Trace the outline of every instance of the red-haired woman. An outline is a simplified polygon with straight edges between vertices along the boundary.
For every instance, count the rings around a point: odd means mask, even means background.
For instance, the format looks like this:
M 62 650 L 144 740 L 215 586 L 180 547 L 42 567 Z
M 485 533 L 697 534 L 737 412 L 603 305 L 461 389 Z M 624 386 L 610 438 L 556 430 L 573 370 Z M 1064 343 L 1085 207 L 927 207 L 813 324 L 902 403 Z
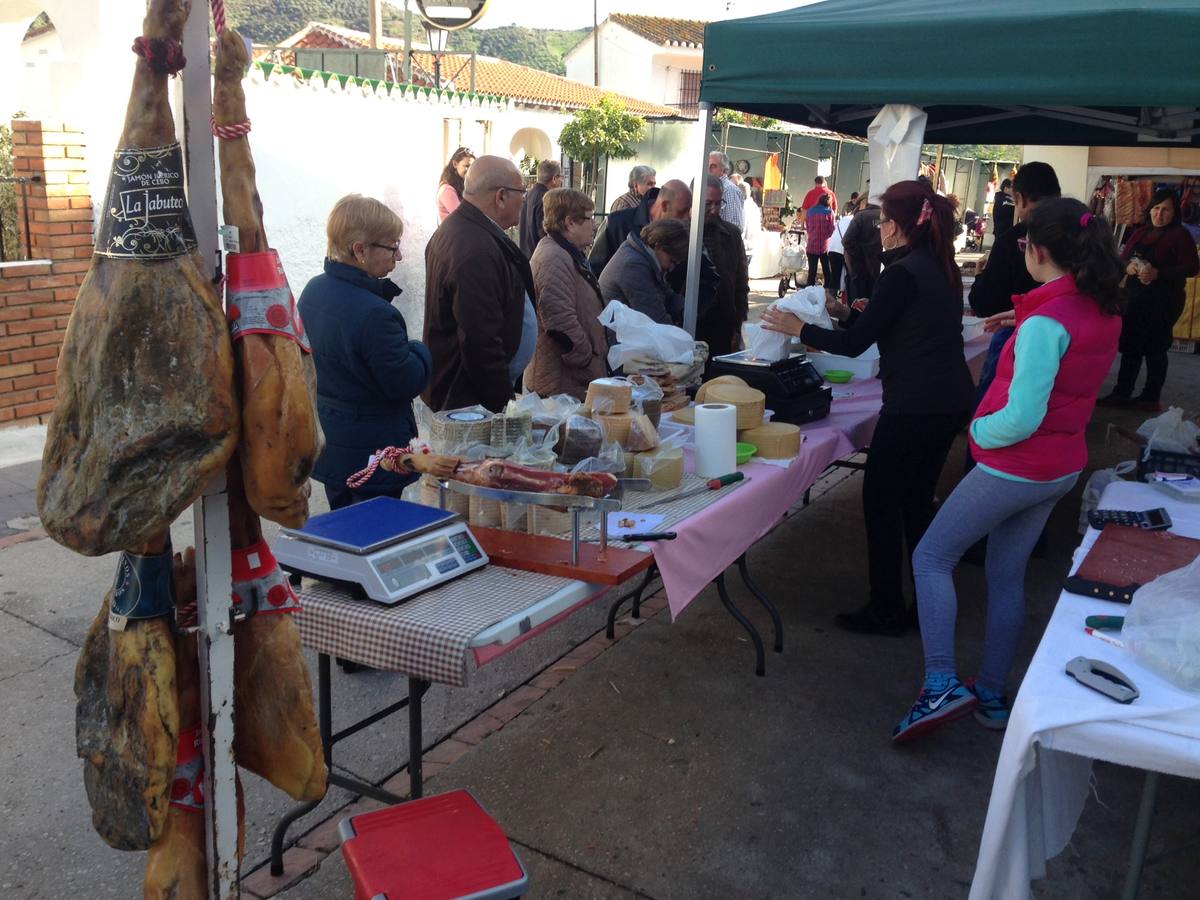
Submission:
M 862 609 L 836 616 L 837 625 L 853 632 L 902 635 L 911 623 L 902 587 L 904 548 L 915 549 L 932 519 L 935 486 L 954 438 L 966 422 L 974 401 L 974 386 L 964 358 L 962 336 L 962 282 L 953 251 L 954 206 L 922 182 L 905 181 L 893 185 L 882 195 L 880 223 L 884 267 L 865 311 L 860 313 L 834 301 L 829 305 L 844 327 L 833 331 L 806 324 L 792 314 L 769 307 L 761 320 L 765 328 L 796 336 L 813 348 L 853 357 L 878 343 L 883 394 L 882 412 L 871 442 L 863 484 L 863 507 L 867 534 L 870 600 Z

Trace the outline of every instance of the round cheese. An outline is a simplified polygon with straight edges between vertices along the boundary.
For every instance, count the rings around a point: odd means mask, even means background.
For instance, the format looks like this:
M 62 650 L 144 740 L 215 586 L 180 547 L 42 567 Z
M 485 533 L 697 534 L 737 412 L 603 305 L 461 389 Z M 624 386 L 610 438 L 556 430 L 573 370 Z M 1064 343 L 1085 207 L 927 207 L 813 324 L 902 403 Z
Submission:
M 617 414 L 607 414 L 595 413 L 592 418 L 602 426 L 606 440 L 625 446 L 627 440 L 629 436 L 633 417 L 626 413 Z
M 744 386 L 726 383 L 716 384 L 710 382 L 705 402 L 735 405 L 737 412 L 737 430 L 753 428 L 761 424 L 765 406 L 765 395 L 762 391 Z
M 584 405 L 591 413 L 608 415 L 628 413 L 632 404 L 633 383 L 623 378 L 607 377 L 594 380 L 589 384 Z
M 430 440 L 431 448 L 434 453 L 455 455 L 462 454 L 474 446 L 490 444 L 492 435 L 492 414 L 481 408 L 446 411 L 435 413 L 432 419 L 430 429 Z
M 768 422 L 755 427 L 739 432 L 739 440 L 756 446 L 758 456 L 770 459 L 782 459 L 794 457 L 799 453 L 801 442 L 801 430 L 797 425 L 786 423 Z
M 690 426 L 694 426 L 695 422 L 695 406 L 685 406 L 671 412 L 671 420 L 678 423 Z
M 712 386 L 724 384 L 735 385 L 743 387 L 749 387 L 747 383 L 740 377 L 731 375 L 723 375 L 710 380 L 701 385 L 696 395 L 696 403 L 701 404 L 707 402 L 708 391 Z

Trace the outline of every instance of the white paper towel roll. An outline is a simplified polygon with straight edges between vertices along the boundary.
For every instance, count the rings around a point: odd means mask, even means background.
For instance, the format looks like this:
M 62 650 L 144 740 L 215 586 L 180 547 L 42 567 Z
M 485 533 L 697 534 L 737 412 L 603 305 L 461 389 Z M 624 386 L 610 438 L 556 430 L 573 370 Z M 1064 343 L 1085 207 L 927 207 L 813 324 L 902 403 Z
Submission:
M 706 404 L 697 405 L 695 412 L 695 472 L 703 478 L 716 478 L 736 471 L 736 434 L 737 412 L 736 407 L 730 404 Z

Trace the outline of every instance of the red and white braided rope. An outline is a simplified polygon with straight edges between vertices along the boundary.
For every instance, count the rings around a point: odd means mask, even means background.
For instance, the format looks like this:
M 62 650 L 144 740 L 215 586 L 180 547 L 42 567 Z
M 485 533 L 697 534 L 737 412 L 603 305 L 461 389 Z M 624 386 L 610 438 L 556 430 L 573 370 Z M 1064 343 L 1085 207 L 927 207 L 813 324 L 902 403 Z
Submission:
M 215 122 L 215 117 L 210 120 L 212 132 L 216 137 L 226 140 L 233 140 L 247 136 L 251 130 L 251 123 L 248 119 L 240 123 L 229 125 L 221 125 Z
M 394 464 L 398 463 L 402 457 L 419 452 L 426 454 L 430 453 L 429 447 L 424 447 L 418 449 L 411 446 L 402 448 L 391 446 L 376 451 L 367 467 L 349 477 L 346 482 L 347 488 L 358 488 L 367 482 L 374 474 L 385 459 Z
M 226 20 L 224 4 L 224 0 L 211 0 L 211 5 L 215 30 L 218 35 L 222 34 L 226 27 Z

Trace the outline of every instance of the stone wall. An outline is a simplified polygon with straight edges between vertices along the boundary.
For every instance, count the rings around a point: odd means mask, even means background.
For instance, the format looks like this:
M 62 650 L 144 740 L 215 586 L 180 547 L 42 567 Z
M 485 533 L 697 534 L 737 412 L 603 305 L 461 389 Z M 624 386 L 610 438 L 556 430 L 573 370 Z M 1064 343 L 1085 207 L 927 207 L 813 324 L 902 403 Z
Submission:
M 15 174 L 21 177 L 39 176 L 41 181 L 27 185 L 25 194 L 30 220 L 30 261 L 0 264 L 0 427 L 45 423 L 54 406 L 56 368 L 63 337 L 78 289 L 90 264 L 93 247 L 93 213 L 81 132 L 60 122 L 15 120 L 13 124 Z

